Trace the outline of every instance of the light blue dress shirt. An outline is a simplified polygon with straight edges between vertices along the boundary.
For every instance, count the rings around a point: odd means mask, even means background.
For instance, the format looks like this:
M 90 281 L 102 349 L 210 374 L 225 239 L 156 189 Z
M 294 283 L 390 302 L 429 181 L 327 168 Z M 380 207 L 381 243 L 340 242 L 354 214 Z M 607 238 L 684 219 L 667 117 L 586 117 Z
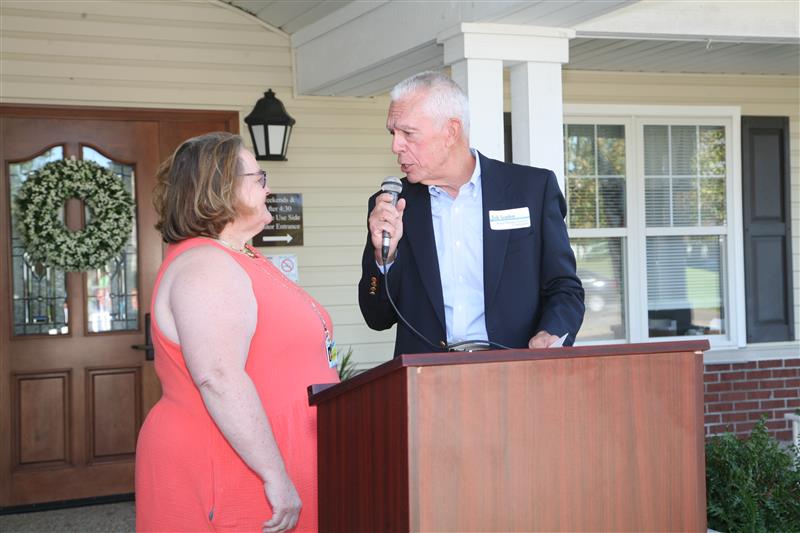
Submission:
M 429 186 L 433 227 L 443 294 L 447 340 L 448 344 L 468 340 L 488 340 L 485 322 L 483 263 L 483 217 L 480 161 L 476 149 L 470 149 L 476 163 L 471 179 L 460 188 L 456 198 L 451 198 L 446 191 L 437 186 Z M 384 266 L 376 261 L 379 270 L 385 274 Z M 394 262 L 389 262 L 385 268 L 390 269 Z
M 469 340 L 488 340 L 485 322 L 483 263 L 483 219 L 481 173 L 480 164 L 477 152 L 473 149 L 476 165 L 470 180 L 459 189 L 457 197 L 453 198 L 438 186 L 429 186 L 433 226 L 443 295 L 447 338 L 448 343 Z

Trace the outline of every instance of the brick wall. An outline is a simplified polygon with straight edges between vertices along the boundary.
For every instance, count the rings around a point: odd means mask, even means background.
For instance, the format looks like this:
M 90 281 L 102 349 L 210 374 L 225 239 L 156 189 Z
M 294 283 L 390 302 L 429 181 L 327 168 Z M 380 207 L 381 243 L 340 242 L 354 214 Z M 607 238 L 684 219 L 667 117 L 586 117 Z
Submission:
M 706 437 L 731 431 L 739 435 L 748 435 L 761 415 L 767 415 L 767 428 L 780 441 L 792 441 L 791 423 L 783 418 L 784 414 L 793 412 L 800 407 L 800 358 L 793 358 L 726 364 L 705 364 L 704 384 L 705 396 L 705 431 Z

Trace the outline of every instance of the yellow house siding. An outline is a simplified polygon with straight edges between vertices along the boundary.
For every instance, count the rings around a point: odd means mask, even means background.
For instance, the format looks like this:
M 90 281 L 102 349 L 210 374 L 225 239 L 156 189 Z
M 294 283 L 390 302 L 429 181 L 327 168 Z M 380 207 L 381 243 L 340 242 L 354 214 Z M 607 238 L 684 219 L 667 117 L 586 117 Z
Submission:
M 334 322 L 337 342 L 342 348 L 353 347 L 357 362 L 370 366 L 390 358 L 393 348 L 393 333 L 370 331 L 364 324 L 357 306 L 356 286 L 360 272 L 360 260 L 366 232 L 366 200 L 378 187 L 383 177 L 397 172 L 385 127 L 386 99 L 293 97 L 292 57 L 288 37 L 265 26 L 249 16 L 213 1 L 180 2 L 170 1 L 148 2 L 114 1 L 92 2 L 54 1 L 53 2 L 3 1 L 0 6 L 0 102 L 9 103 L 237 110 L 243 119 L 268 87 L 273 89 L 297 122 L 290 145 L 287 162 L 265 162 L 273 192 L 300 192 L 304 201 L 304 246 L 264 248 L 265 253 L 297 253 L 301 284 L 329 309 Z M 246 126 L 241 122 L 240 131 L 250 144 Z
M 239 109 L 262 89 L 271 86 L 280 94 L 290 94 L 292 85 L 291 56 L 287 37 L 269 30 L 240 14 L 208 2 L 33 2 L 3 1 L 2 8 L 3 100 L 78 105 L 144 105 L 152 107 Z

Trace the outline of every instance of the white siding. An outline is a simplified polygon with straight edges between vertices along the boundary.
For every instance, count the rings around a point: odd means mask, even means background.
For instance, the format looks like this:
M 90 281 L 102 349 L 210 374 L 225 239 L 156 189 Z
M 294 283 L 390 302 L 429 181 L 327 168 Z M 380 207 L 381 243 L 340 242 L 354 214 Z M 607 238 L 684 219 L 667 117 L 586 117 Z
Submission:
M 267 88 L 272 88 L 297 122 L 289 148 L 288 162 L 266 162 L 274 192 L 300 192 L 304 195 L 305 246 L 263 249 L 267 251 L 297 253 L 301 284 L 325 305 L 333 317 L 337 342 L 343 348 L 352 347 L 357 361 L 370 366 L 392 357 L 393 333 L 370 331 L 364 324 L 357 306 L 356 286 L 360 272 L 360 258 L 365 237 L 366 201 L 385 176 L 397 172 L 385 127 L 386 98 L 343 98 L 293 97 L 292 55 L 287 35 L 270 29 L 246 14 L 216 1 L 183 2 L 169 1 L 38 2 L 4 0 L 0 5 L 0 101 L 8 103 L 235 110 L 244 118 Z M 239 129 L 249 144 L 246 126 L 242 122 Z

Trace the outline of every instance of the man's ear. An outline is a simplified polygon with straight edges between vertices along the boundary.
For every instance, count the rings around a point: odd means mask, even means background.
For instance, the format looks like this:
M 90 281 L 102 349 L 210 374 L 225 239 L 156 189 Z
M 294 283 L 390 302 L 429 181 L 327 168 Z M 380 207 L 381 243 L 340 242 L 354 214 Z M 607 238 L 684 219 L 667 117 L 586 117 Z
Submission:
M 463 134 L 463 128 L 462 124 L 460 120 L 456 118 L 448 119 L 446 126 L 447 136 L 447 146 L 450 147 L 456 144 L 461 138 Z

